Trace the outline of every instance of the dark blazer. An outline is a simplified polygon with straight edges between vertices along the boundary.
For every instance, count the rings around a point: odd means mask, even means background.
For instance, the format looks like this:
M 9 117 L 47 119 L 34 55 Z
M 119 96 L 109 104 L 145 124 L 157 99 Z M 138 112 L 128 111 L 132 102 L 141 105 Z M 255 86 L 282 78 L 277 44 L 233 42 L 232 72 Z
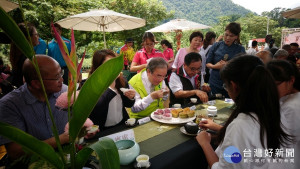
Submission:
M 89 117 L 93 122 L 95 125 L 99 125 L 100 132 L 108 128 L 112 128 L 110 127 L 106 127 L 104 126 L 107 118 L 108 110 L 110 101 L 114 98 L 117 94 L 109 88 L 102 94 L 102 95 L 91 113 Z M 125 122 L 129 117 L 125 107 L 131 107 L 134 105 L 135 101 L 136 100 L 131 100 L 127 97 L 121 92 L 121 96 L 123 104 L 122 107 L 123 118 L 121 122 L 116 125 L 124 124 Z

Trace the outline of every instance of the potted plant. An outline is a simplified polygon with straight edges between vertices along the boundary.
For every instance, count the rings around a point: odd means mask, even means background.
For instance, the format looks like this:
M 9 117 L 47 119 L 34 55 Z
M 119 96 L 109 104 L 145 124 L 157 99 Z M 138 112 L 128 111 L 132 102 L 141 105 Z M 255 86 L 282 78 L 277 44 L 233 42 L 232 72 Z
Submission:
M 58 133 L 52 117 L 53 130 L 58 148 L 58 153 L 49 145 L 41 141 L 19 129 L 4 123 L 0 122 L 0 134 L 21 145 L 25 149 L 31 153 L 37 155 L 51 164 L 56 168 L 82 168 L 94 150 L 100 159 L 101 168 L 107 169 L 120 168 L 120 164 L 118 152 L 115 144 L 112 139 L 106 138 L 82 149 L 76 153 L 75 142 L 84 123 L 101 95 L 120 73 L 123 67 L 123 57 L 117 57 L 106 62 L 95 71 L 88 79 L 82 87 L 81 90 L 72 107 L 72 115 L 69 109 L 69 131 L 71 152 L 70 155 L 70 163 L 67 162 L 58 138 Z M 24 35 L 20 30 L 17 25 L 0 6 L 0 27 L 20 49 L 26 57 L 32 61 L 39 76 L 39 81 L 43 84 L 37 63 L 35 59 L 35 55 L 31 43 L 29 43 Z M 70 71 L 69 78 L 68 98 L 70 106 L 70 100 L 72 93 L 75 98 L 77 75 L 82 64 L 77 65 L 77 58 L 75 50 L 75 43 L 73 31 L 72 30 L 71 37 L 72 45 L 70 55 L 65 55 L 68 51 L 64 54 L 64 58 Z M 50 116 L 52 116 L 48 100 L 47 100 Z M 43 88 L 46 98 L 45 88 Z M 57 37 L 57 38 L 59 42 L 59 37 Z

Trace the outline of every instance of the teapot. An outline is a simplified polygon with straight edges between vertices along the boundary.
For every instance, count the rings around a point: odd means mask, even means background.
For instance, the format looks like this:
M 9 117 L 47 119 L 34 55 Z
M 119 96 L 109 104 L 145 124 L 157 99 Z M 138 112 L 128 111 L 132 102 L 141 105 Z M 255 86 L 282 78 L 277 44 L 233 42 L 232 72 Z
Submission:
M 199 129 L 198 124 L 191 121 L 191 122 L 186 123 L 184 126 L 185 129 L 187 133 L 192 134 L 197 134 Z

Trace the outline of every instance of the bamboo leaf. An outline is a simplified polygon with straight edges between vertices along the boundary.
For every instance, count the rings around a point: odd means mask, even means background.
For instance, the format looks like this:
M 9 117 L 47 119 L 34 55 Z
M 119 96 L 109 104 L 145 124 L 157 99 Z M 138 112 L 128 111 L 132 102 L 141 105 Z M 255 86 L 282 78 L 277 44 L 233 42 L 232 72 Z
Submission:
M 95 71 L 87 80 L 82 87 L 77 99 L 73 106 L 73 112 L 72 117 L 70 121 L 70 128 L 69 133 L 73 140 L 75 140 L 77 136 L 85 121 L 93 109 L 102 94 L 116 78 L 122 70 L 123 66 L 123 57 L 118 57 L 111 59 L 106 62 L 95 70 Z
M 3 30 L 22 52 L 25 56 L 31 60 L 34 54 L 33 48 L 32 47 L 28 41 L 25 36 L 11 17 L 0 7 L 0 17 L 1 19 L 0 24 L 0 28 Z
M 39 140 L 36 138 L 30 135 L 19 129 L 7 124 L 0 122 L 0 135 L 6 137 L 12 141 L 17 143 L 19 144 L 27 150 L 28 150 L 33 153 L 36 154 L 57 168 L 63 168 L 63 163 L 57 154 L 51 146 L 44 142 Z

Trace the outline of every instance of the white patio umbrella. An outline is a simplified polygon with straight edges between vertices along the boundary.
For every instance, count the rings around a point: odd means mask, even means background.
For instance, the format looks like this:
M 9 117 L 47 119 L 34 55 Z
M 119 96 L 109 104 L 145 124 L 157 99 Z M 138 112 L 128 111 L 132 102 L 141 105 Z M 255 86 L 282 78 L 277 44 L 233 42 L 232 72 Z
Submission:
M 284 12 L 282 15 L 286 18 L 296 18 L 300 19 L 300 6 L 298 7 L 297 7 L 288 11 Z
M 19 7 L 19 5 L 13 2 L 12 2 L 5 0 L 0 0 L 0 6 L 7 12 L 8 12 L 14 9 Z
M 186 20 L 187 19 L 175 19 L 168 22 L 153 28 L 145 32 L 172 32 L 172 31 L 176 32 L 177 46 L 177 51 L 180 47 L 180 43 L 181 35 L 182 31 L 190 30 L 203 29 L 207 29 L 211 27 L 209 26 L 198 23 Z
M 129 30 L 145 26 L 145 20 L 143 19 L 127 15 L 115 12 L 111 10 L 104 9 L 100 9 L 98 10 L 91 10 L 88 12 L 83 13 L 71 16 L 61 20 L 57 22 L 55 22 L 59 24 L 63 27 L 68 29 L 73 28 L 74 30 L 89 31 L 101 31 L 103 32 L 104 40 L 104 45 L 106 49 L 106 45 L 105 32 L 113 32 L 125 30 Z
M 209 26 L 198 23 L 186 20 L 187 19 L 175 19 L 168 22 L 153 28 L 147 31 L 148 32 L 168 32 L 180 30 L 181 31 L 189 30 L 202 29 L 207 29 L 211 27 Z

